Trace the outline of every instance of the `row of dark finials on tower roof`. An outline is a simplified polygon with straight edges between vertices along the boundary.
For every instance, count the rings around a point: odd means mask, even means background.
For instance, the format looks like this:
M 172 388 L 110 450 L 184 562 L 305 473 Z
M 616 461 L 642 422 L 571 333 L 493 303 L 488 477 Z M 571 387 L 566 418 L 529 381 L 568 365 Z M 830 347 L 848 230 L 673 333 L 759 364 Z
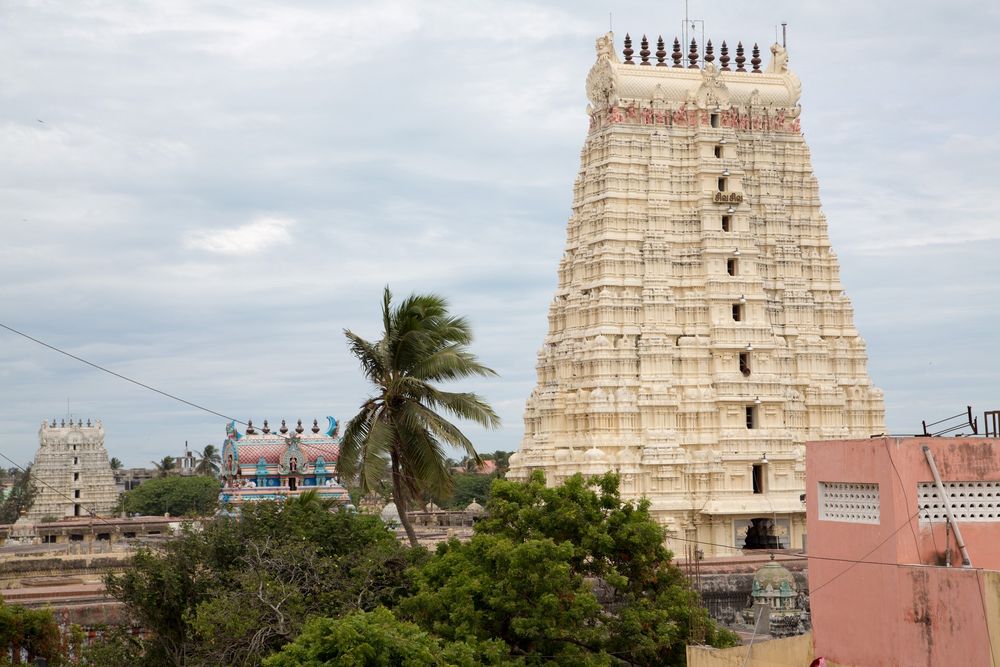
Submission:
M 748 72 L 745 66 L 746 59 L 742 42 L 737 45 L 735 62 L 736 66 L 735 71 L 730 68 L 729 48 L 724 40 L 720 52 L 720 71 L 727 71 Z M 689 61 L 687 68 L 699 68 L 698 62 L 701 57 L 695 39 L 692 39 L 687 57 Z M 657 60 L 656 67 L 667 67 L 665 45 L 663 38 L 659 36 L 655 55 Z M 674 68 L 680 68 L 685 67 L 682 63 L 683 57 L 679 40 L 675 38 L 671 56 Z M 639 54 L 641 60 L 640 65 L 651 66 L 650 57 L 649 43 L 645 34 L 641 41 L 641 47 Z M 626 34 L 624 41 L 624 65 L 634 65 L 631 35 Z M 749 73 L 762 73 L 760 69 L 761 60 L 759 46 L 755 43 L 753 47 L 751 61 L 752 69 Z M 704 63 L 711 63 L 715 61 L 715 56 L 712 42 L 708 39 L 704 55 Z
M 246 435 L 253 435 L 257 433 L 253 425 L 252 419 L 248 419 L 246 433 Z M 271 430 L 268 424 L 268 420 L 264 419 L 262 431 L 260 432 L 264 434 L 270 434 Z M 296 428 L 294 429 L 297 434 L 303 433 L 305 429 L 302 424 L 302 420 L 298 419 Z M 317 435 L 320 431 L 318 420 L 314 419 L 311 431 Z M 278 433 L 286 434 L 289 430 L 284 419 L 283 419 Z
M 59 426 L 65 428 L 67 425 L 65 419 L 62 419 Z M 50 427 L 56 427 L 57 423 L 55 418 L 53 418 Z M 77 427 L 83 427 L 83 420 L 79 419 L 77 423 Z M 92 426 L 91 420 L 88 418 L 86 424 L 87 428 Z M 69 427 L 72 427 L 74 424 L 71 418 L 69 422 Z

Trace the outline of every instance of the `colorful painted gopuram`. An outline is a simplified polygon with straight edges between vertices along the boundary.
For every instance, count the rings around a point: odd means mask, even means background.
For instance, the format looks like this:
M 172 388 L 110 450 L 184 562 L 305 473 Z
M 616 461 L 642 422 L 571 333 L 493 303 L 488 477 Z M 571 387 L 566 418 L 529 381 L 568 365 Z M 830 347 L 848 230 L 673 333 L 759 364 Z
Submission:
M 732 555 L 735 548 L 800 547 L 805 527 L 804 442 L 867 436 L 884 432 L 883 393 L 869 379 L 865 343 L 854 326 L 852 308 L 840 282 L 806 142 L 800 129 L 800 80 L 789 68 L 786 48 L 775 43 L 765 69 L 756 44 L 749 59 L 741 42 L 732 61 L 725 41 L 717 58 L 711 41 L 701 50 L 693 40 L 686 55 L 676 39 L 670 56 L 661 38 L 654 53 L 645 37 L 637 54 L 627 36 L 621 61 L 609 33 L 597 40 L 597 60 L 586 79 L 590 123 L 575 184 L 565 252 L 558 267 L 558 287 L 549 310 L 549 330 L 537 358 L 537 385 L 525 404 L 525 433 L 520 452 L 511 457 L 510 478 L 522 479 L 540 468 L 553 484 L 575 473 L 620 472 L 624 498 L 648 498 L 676 553 L 695 540 L 707 555 Z
M 348 502 L 348 493 L 337 479 L 335 468 L 339 452 L 337 436 L 339 426 L 333 417 L 327 417 L 329 427 L 323 433 L 315 419 L 308 433 L 299 420 L 295 428 L 290 430 L 283 419 L 277 432 L 272 432 L 266 419 L 260 431 L 254 428 L 252 420 L 248 420 L 246 433 L 240 434 L 232 423 L 227 428 L 227 436 L 222 451 L 222 488 L 220 494 L 220 503 L 238 504 L 246 501 L 282 499 L 299 495 L 307 491 L 316 490 L 321 499 L 329 499 L 339 502 Z

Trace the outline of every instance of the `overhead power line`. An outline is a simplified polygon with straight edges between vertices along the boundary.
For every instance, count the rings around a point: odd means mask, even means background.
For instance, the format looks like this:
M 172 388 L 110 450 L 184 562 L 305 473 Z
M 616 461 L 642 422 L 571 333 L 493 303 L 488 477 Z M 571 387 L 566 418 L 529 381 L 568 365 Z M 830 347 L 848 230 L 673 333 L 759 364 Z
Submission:
M 245 423 L 241 421 L 214 410 L 159 389 L 95 363 L 38 339 L 1 322 L 0 327 L 44 347 L 120 379 L 184 404 L 231 421 L 245 425 Z

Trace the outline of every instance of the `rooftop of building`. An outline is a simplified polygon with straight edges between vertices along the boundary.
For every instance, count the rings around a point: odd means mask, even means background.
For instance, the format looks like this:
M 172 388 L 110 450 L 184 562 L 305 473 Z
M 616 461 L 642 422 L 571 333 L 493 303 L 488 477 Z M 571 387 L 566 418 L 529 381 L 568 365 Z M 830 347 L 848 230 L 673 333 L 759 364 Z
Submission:
M 69 418 L 68 424 L 65 418 L 59 419 L 53 418 L 50 423 L 47 421 L 42 421 L 41 425 L 41 429 L 45 430 L 60 429 L 81 429 L 85 428 L 102 429 L 103 427 L 101 420 L 91 420 L 89 417 L 84 424 L 83 418 L 78 418 L 74 424 L 73 418 Z

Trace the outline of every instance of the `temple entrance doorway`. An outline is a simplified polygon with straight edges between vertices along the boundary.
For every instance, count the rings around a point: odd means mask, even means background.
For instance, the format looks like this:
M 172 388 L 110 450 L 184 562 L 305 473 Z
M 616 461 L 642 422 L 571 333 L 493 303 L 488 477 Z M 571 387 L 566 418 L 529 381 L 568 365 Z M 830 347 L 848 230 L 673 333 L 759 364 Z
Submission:
M 781 531 L 776 527 L 774 518 L 769 517 L 747 519 L 746 537 L 742 548 L 746 550 L 761 549 L 774 549 L 787 548 L 786 540 L 782 540 Z
M 293 491 L 297 490 L 297 482 L 296 478 L 292 477 L 288 477 L 288 481 L 289 491 Z

